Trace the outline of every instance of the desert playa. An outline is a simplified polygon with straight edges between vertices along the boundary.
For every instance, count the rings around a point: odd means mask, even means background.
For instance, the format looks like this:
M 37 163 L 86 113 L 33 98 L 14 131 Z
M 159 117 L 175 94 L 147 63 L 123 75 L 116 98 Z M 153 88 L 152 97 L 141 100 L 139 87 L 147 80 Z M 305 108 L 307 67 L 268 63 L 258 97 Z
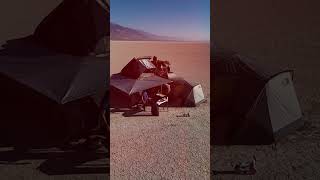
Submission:
M 110 178 L 115 179 L 210 179 L 210 115 L 209 110 L 210 98 L 210 93 L 209 89 L 210 85 L 210 44 L 206 42 L 177 42 L 133 41 L 111 41 L 111 45 L 110 74 L 118 73 L 133 57 L 152 55 L 156 55 L 159 59 L 170 61 L 172 71 L 181 76 L 189 80 L 201 83 L 207 101 L 194 108 L 170 108 L 168 110 L 160 108 L 160 116 L 149 116 L 142 114 L 130 117 L 124 117 L 122 112 L 111 112 L 110 167 Z M 189 113 L 190 117 L 177 117 Z

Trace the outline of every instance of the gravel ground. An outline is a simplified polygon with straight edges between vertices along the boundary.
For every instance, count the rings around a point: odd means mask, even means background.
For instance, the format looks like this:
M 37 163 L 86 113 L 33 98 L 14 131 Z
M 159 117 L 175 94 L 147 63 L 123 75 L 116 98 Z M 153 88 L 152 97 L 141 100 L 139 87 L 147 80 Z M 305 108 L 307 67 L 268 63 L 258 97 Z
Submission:
M 208 114 L 209 109 L 207 104 L 203 104 L 195 109 L 181 108 L 170 108 L 168 112 L 160 112 L 160 117 L 145 116 L 133 117 L 123 117 L 121 113 L 111 113 L 111 167 L 110 174 L 113 179 L 209 179 L 210 175 L 210 147 L 209 143 L 210 139 L 209 119 Z M 180 115 L 190 113 L 190 117 L 176 117 L 176 115 Z

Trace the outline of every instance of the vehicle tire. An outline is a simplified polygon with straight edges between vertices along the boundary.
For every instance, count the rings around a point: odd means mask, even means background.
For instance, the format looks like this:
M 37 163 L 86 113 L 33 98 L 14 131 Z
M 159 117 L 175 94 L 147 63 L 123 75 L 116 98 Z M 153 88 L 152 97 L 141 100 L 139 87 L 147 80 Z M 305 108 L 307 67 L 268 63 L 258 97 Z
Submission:
M 153 116 L 159 116 L 159 106 L 155 103 L 153 104 L 152 104 L 151 108 L 151 112 Z

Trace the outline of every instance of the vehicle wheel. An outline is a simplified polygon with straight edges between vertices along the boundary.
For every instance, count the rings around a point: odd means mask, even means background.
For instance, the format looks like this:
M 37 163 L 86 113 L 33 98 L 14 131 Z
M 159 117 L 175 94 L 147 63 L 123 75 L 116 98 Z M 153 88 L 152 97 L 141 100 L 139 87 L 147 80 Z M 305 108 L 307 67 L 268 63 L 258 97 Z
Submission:
M 153 104 L 152 104 L 151 108 L 151 112 L 153 116 L 159 116 L 159 106 L 155 103 Z

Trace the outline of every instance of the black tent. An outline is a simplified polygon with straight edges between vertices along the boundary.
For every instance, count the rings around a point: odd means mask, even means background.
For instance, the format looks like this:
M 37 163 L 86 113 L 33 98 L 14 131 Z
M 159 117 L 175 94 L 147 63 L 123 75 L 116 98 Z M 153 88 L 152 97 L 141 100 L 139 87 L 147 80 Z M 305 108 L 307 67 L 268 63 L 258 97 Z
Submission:
M 151 61 L 152 56 L 145 56 L 147 57 L 142 57 L 134 58 L 122 69 L 120 73 L 125 76 L 135 79 L 139 77 L 142 73 L 150 73 L 154 72 L 156 68 L 154 64 Z
M 238 54 L 232 51 L 221 49 L 216 49 L 213 53 L 211 61 L 213 69 L 213 101 L 211 105 L 213 110 L 213 122 L 211 123 L 212 137 L 213 144 L 269 144 L 274 142 L 275 138 L 297 125 L 302 115 L 298 100 L 294 88 L 291 70 L 282 70 L 276 69 L 264 64 L 261 64 L 255 60 Z
M 109 4 L 104 0 L 64 0 L 61 4 L 48 15 L 39 25 L 35 30 L 34 37 L 37 42 L 48 48 L 56 50 L 58 52 L 66 53 L 74 55 L 87 55 L 92 52 L 94 52 L 101 45 L 106 45 L 109 35 Z
M 205 99 L 201 84 L 192 82 L 184 79 L 175 75 L 172 75 L 175 73 L 169 73 L 169 79 L 173 81 L 170 84 L 171 91 L 168 95 L 169 99 L 169 106 L 176 107 L 194 107 L 205 101 Z
M 88 130 L 96 125 L 99 111 L 98 106 L 103 94 L 107 88 L 108 72 L 108 58 L 107 49 L 101 41 L 108 37 L 109 27 L 109 5 L 99 0 L 82 1 L 65 0 L 38 26 L 34 34 L 29 37 L 8 41 L 0 51 L 0 100 L 1 123 L 0 138 L 2 143 L 36 145 L 59 143 L 71 134 L 76 134 Z M 95 50 L 101 45 L 105 48 L 104 56 Z

